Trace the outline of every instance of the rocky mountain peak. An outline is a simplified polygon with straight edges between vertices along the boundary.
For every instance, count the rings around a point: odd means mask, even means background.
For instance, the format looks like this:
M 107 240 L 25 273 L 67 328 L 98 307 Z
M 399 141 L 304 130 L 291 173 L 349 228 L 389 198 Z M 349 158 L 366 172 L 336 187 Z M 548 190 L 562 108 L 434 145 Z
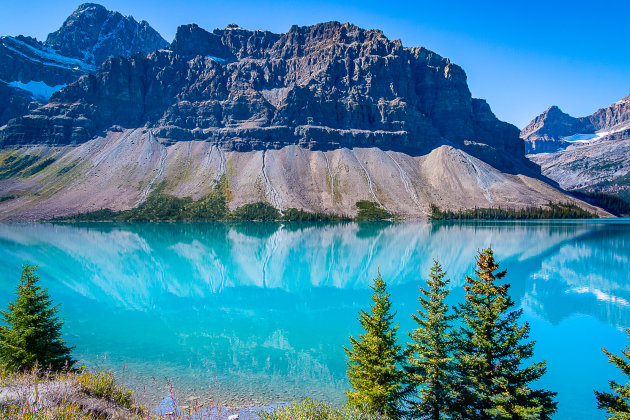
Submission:
M 575 118 L 564 112 L 557 106 L 554 105 L 538 116 L 526 127 L 521 131 L 521 136 L 525 141 L 527 153 L 553 152 L 567 145 L 563 138 L 577 133 L 589 133 L 594 131 L 594 128 L 590 121 L 586 119 Z
M 564 138 L 576 135 L 591 135 L 590 139 L 606 138 L 623 139 L 630 137 L 630 95 L 626 95 L 622 100 L 618 101 L 607 107 L 600 109 L 586 117 L 575 118 L 563 112 L 556 106 L 552 106 L 536 118 L 526 127 L 521 131 L 521 137 L 526 141 L 526 149 L 528 153 L 553 152 L 568 145 Z
M 111 11 L 98 4 L 92 3 L 83 3 L 65 20 L 60 29 L 48 35 L 46 45 L 64 56 L 80 59 L 90 64 L 99 65 L 109 57 L 114 56 L 128 56 L 138 52 L 145 54 L 158 49 L 167 47 L 168 43 L 145 21 L 138 22 L 131 16 L 124 16 L 120 13 Z
M 95 74 L 81 79 L 55 94 L 46 106 L 10 123 L 0 131 L 0 144 L 35 143 L 64 144 L 85 142 L 113 126 L 128 128 L 148 127 L 160 141 L 205 140 L 228 150 L 277 149 L 291 144 L 315 149 L 366 146 L 423 154 L 446 142 L 460 146 L 500 167 L 513 168 L 515 160 L 526 163 L 518 129 L 497 119 L 486 102 L 471 98 L 464 71 L 449 60 L 421 47 L 405 48 L 399 40 L 389 40 L 380 30 L 364 29 L 348 23 L 325 22 L 310 26 L 293 26 L 287 33 L 279 34 L 266 31 L 241 29 L 216 29 L 210 32 L 194 24 L 180 26 L 169 50 L 159 50 L 145 56 L 119 57 L 108 59 Z M 63 120 L 63 130 L 57 123 Z

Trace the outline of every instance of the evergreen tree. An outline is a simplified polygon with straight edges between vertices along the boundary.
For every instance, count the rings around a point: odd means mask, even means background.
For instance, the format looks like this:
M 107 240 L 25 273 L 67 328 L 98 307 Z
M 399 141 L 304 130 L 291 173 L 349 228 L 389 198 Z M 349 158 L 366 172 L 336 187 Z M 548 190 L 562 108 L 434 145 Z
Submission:
M 17 296 L 15 302 L 9 303 L 7 311 L 0 311 L 6 325 L 0 327 L 0 363 L 9 369 L 13 369 L 22 371 L 31 369 L 37 364 L 45 368 L 49 367 L 54 371 L 58 371 L 64 368 L 71 368 L 75 362 L 70 355 L 72 348 L 67 347 L 61 338 L 61 330 L 63 323 L 57 316 L 58 310 L 58 305 L 52 307 L 52 302 L 46 289 L 42 289 L 38 284 L 39 277 L 35 274 L 35 268 L 24 264 L 20 283 L 17 287 Z
M 352 389 L 346 391 L 348 402 L 356 407 L 364 407 L 392 418 L 398 418 L 401 414 L 404 395 L 406 389 L 405 384 L 406 377 L 403 367 L 404 357 L 401 347 L 397 342 L 396 337 L 398 326 L 392 326 L 395 314 L 391 313 L 390 295 L 386 292 L 386 285 L 379 272 L 378 276 L 371 287 L 374 292 L 371 298 L 373 302 L 370 306 L 370 313 L 360 310 L 359 321 L 365 332 L 356 339 L 350 335 L 351 349 L 345 348 L 348 358 L 348 375 Z
M 466 275 L 465 302 L 459 305 L 458 314 L 461 318 L 463 325 L 458 335 L 458 349 L 455 354 L 460 381 L 458 385 L 458 409 L 462 417 L 469 419 L 548 419 L 556 410 L 555 393 L 547 390 L 531 390 L 530 384 L 543 376 L 546 371 L 546 361 L 523 366 L 526 360 L 533 356 L 534 341 L 527 341 L 530 329 L 528 323 L 518 324 L 523 310 L 511 310 L 515 304 L 508 294 L 509 284 L 499 285 L 495 283 L 505 277 L 507 271 L 497 271 L 500 265 L 494 261 L 493 251 L 489 248 L 479 252 L 476 260 L 475 279 Z
M 419 325 L 409 335 L 413 342 L 408 344 L 408 365 L 407 369 L 410 383 L 414 390 L 413 398 L 410 402 L 413 416 L 425 419 L 438 420 L 450 417 L 450 411 L 453 406 L 454 363 L 452 355 L 454 338 L 451 323 L 455 317 L 449 314 L 449 308 L 445 301 L 448 294 L 447 287 L 449 283 L 438 261 L 434 260 L 429 277 L 426 281 L 427 288 L 420 287 L 419 301 L 421 308 L 416 314 L 412 314 L 412 319 Z
M 608 381 L 612 392 L 608 393 L 595 391 L 595 393 L 599 409 L 606 410 L 608 415 L 607 419 L 614 420 L 630 419 L 630 380 L 624 385 L 619 385 L 615 380 Z M 613 354 L 604 348 L 603 350 L 608 358 L 609 362 L 614 364 L 618 368 L 627 376 L 630 376 L 630 346 L 626 346 L 626 348 L 621 352 L 621 356 Z M 627 329 L 626 332 L 630 339 L 630 329 Z

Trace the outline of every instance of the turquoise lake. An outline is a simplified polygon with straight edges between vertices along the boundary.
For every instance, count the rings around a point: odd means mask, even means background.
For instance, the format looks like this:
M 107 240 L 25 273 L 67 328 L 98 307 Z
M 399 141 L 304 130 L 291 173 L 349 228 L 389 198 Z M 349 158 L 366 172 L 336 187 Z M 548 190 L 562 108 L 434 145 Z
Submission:
M 172 386 L 179 396 L 198 394 L 207 402 L 236 407 L 286 401 L 308 397 L 342 403 L 347 385 L 344 346 L 349 335 L 360 333 L 356 313 L 369 304 L 370 284 L 379 269 L 389 286 L 402 340 L 414 325 L 409 315 L 417 309 L 418 286 L 424 281 L 434 257 L 439 259 L 452 282 L 451 303 L 461 300 L 464 275 L 472 273 L 475 251 L 491 245 L 507 274 L 512 297 L 524 311 L 523 319 L 531 323 L 532 338 L 537 341 L 534 360 L 548 360 L 548 372 L 539 385 L 558 392 L 559 410 L 556 419 L 605 418 L 596 408 L 593 389 L 606 390 L 608 379 L 623 379 L 601 351 L 602 346 L 617 353 L 628 343 L 624 328 L 630 327 L 630 219 L 619 220 L 439 223 L 423 222 L 307 225 L 270 223 L 224 224 L 217 223 L 93 224 L 2 223 L 0 229 L 0 308 L 12 298 L 24 262 L 38 265 L 42 285 L 47 287 L 65 319 L 64 338 L 76 347 L 74 355 L 88 366 L 111 369 L 126 383 L 136 388 L 137 395 L 149 404 L 160 402 Z

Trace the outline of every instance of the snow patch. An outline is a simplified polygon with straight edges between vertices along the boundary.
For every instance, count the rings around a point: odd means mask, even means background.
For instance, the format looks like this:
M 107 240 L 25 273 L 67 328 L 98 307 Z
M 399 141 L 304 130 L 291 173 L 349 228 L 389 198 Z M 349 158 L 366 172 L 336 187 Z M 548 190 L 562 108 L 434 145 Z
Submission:
M 96 67 L 88 64 L 81 60 L 76 59 L 64 56 L 56 52 L 49 48 L 40 49 L 32 46 L 13 37 L 3 37 L 4 47 L 32 61 L 51 66 L 69 69 L 80 70 L 84 72 L 96 71 Z M 9 46 L 7 41 L 13 43 L 13 46 Z
M 594 139 L 598 138 L 598 135 L 594 133 L 589 133 L 587 134 L 575 134 L 570 136 L 562 137 L 562 140 L 569 142 L 576 143 L 583 143 L 588 142 Z
M 227 60 L 225 59 L 213 56 L 209 56 L 211 55 L 207 56 L 207 58 L 209 58 L 214 61 L 221 62 L 226 62 Z
M 589 143 L 603 138 L 609 135 L 622 131 L 627 130 L 630 126 L 625 124 L 623 125 L 618 125 L 606 131 L 599 131 L 595 133 L 589 133 L 575 134 L 570 136 L 562 137 L 561 139 L 568 142 L 573 143 Z
M 29 92 L 33 98 L 43 101 L 48 101 L 54 92 L 58 91 L 67 85 L 64 84 L 53 86 L 48 86 L 45 82 L 41 81 L 30 81 L 26 83 L 23 83 L 19 81 L 8 82 L 8 86 L 19 89 L 24 90 Z

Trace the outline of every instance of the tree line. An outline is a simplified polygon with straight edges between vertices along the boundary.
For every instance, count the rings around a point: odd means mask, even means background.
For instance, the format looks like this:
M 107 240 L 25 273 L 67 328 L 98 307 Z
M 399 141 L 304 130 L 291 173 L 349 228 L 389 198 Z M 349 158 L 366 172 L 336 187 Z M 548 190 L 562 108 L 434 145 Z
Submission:
M 584 219 L 599 218 L 596 214 L 591 213 L 571 203 L 553 203 L 549 202 L 546 207 L 531 207 L 520 209 L 500 208 L 484 208 L 464 209 L 455 211 L 449 210 L 443 210 L 432 204 L 430 207 L 430 219 L 435 220 L 517 220 L 540 219 Z
M 269 203 L 265 202 L 258 202 L 246 204 L 230 211 L 227 204 L 233 196 L 226 176 L 222 175 L 215 185 L 210 193 L 197 200 L 187 197 L 182 198 L 164 193 L 166 185 L 163 181 L 147 196 L 146 200 L 134 208 L 128 210 L 116 211 L 105 209 L 56 218 L 52 221 L 92 222 L 97 221 L 116 221 L 125 222 L 148 221 L 289 221 L 293 222 L 348 221 L 389 220 L 395 218 L 378 203 L 362 200 L 356 202 L 357 214 L 354 218 L 333 213 L 311 212 L 295 208 L 288 208 L 281 212 Z

